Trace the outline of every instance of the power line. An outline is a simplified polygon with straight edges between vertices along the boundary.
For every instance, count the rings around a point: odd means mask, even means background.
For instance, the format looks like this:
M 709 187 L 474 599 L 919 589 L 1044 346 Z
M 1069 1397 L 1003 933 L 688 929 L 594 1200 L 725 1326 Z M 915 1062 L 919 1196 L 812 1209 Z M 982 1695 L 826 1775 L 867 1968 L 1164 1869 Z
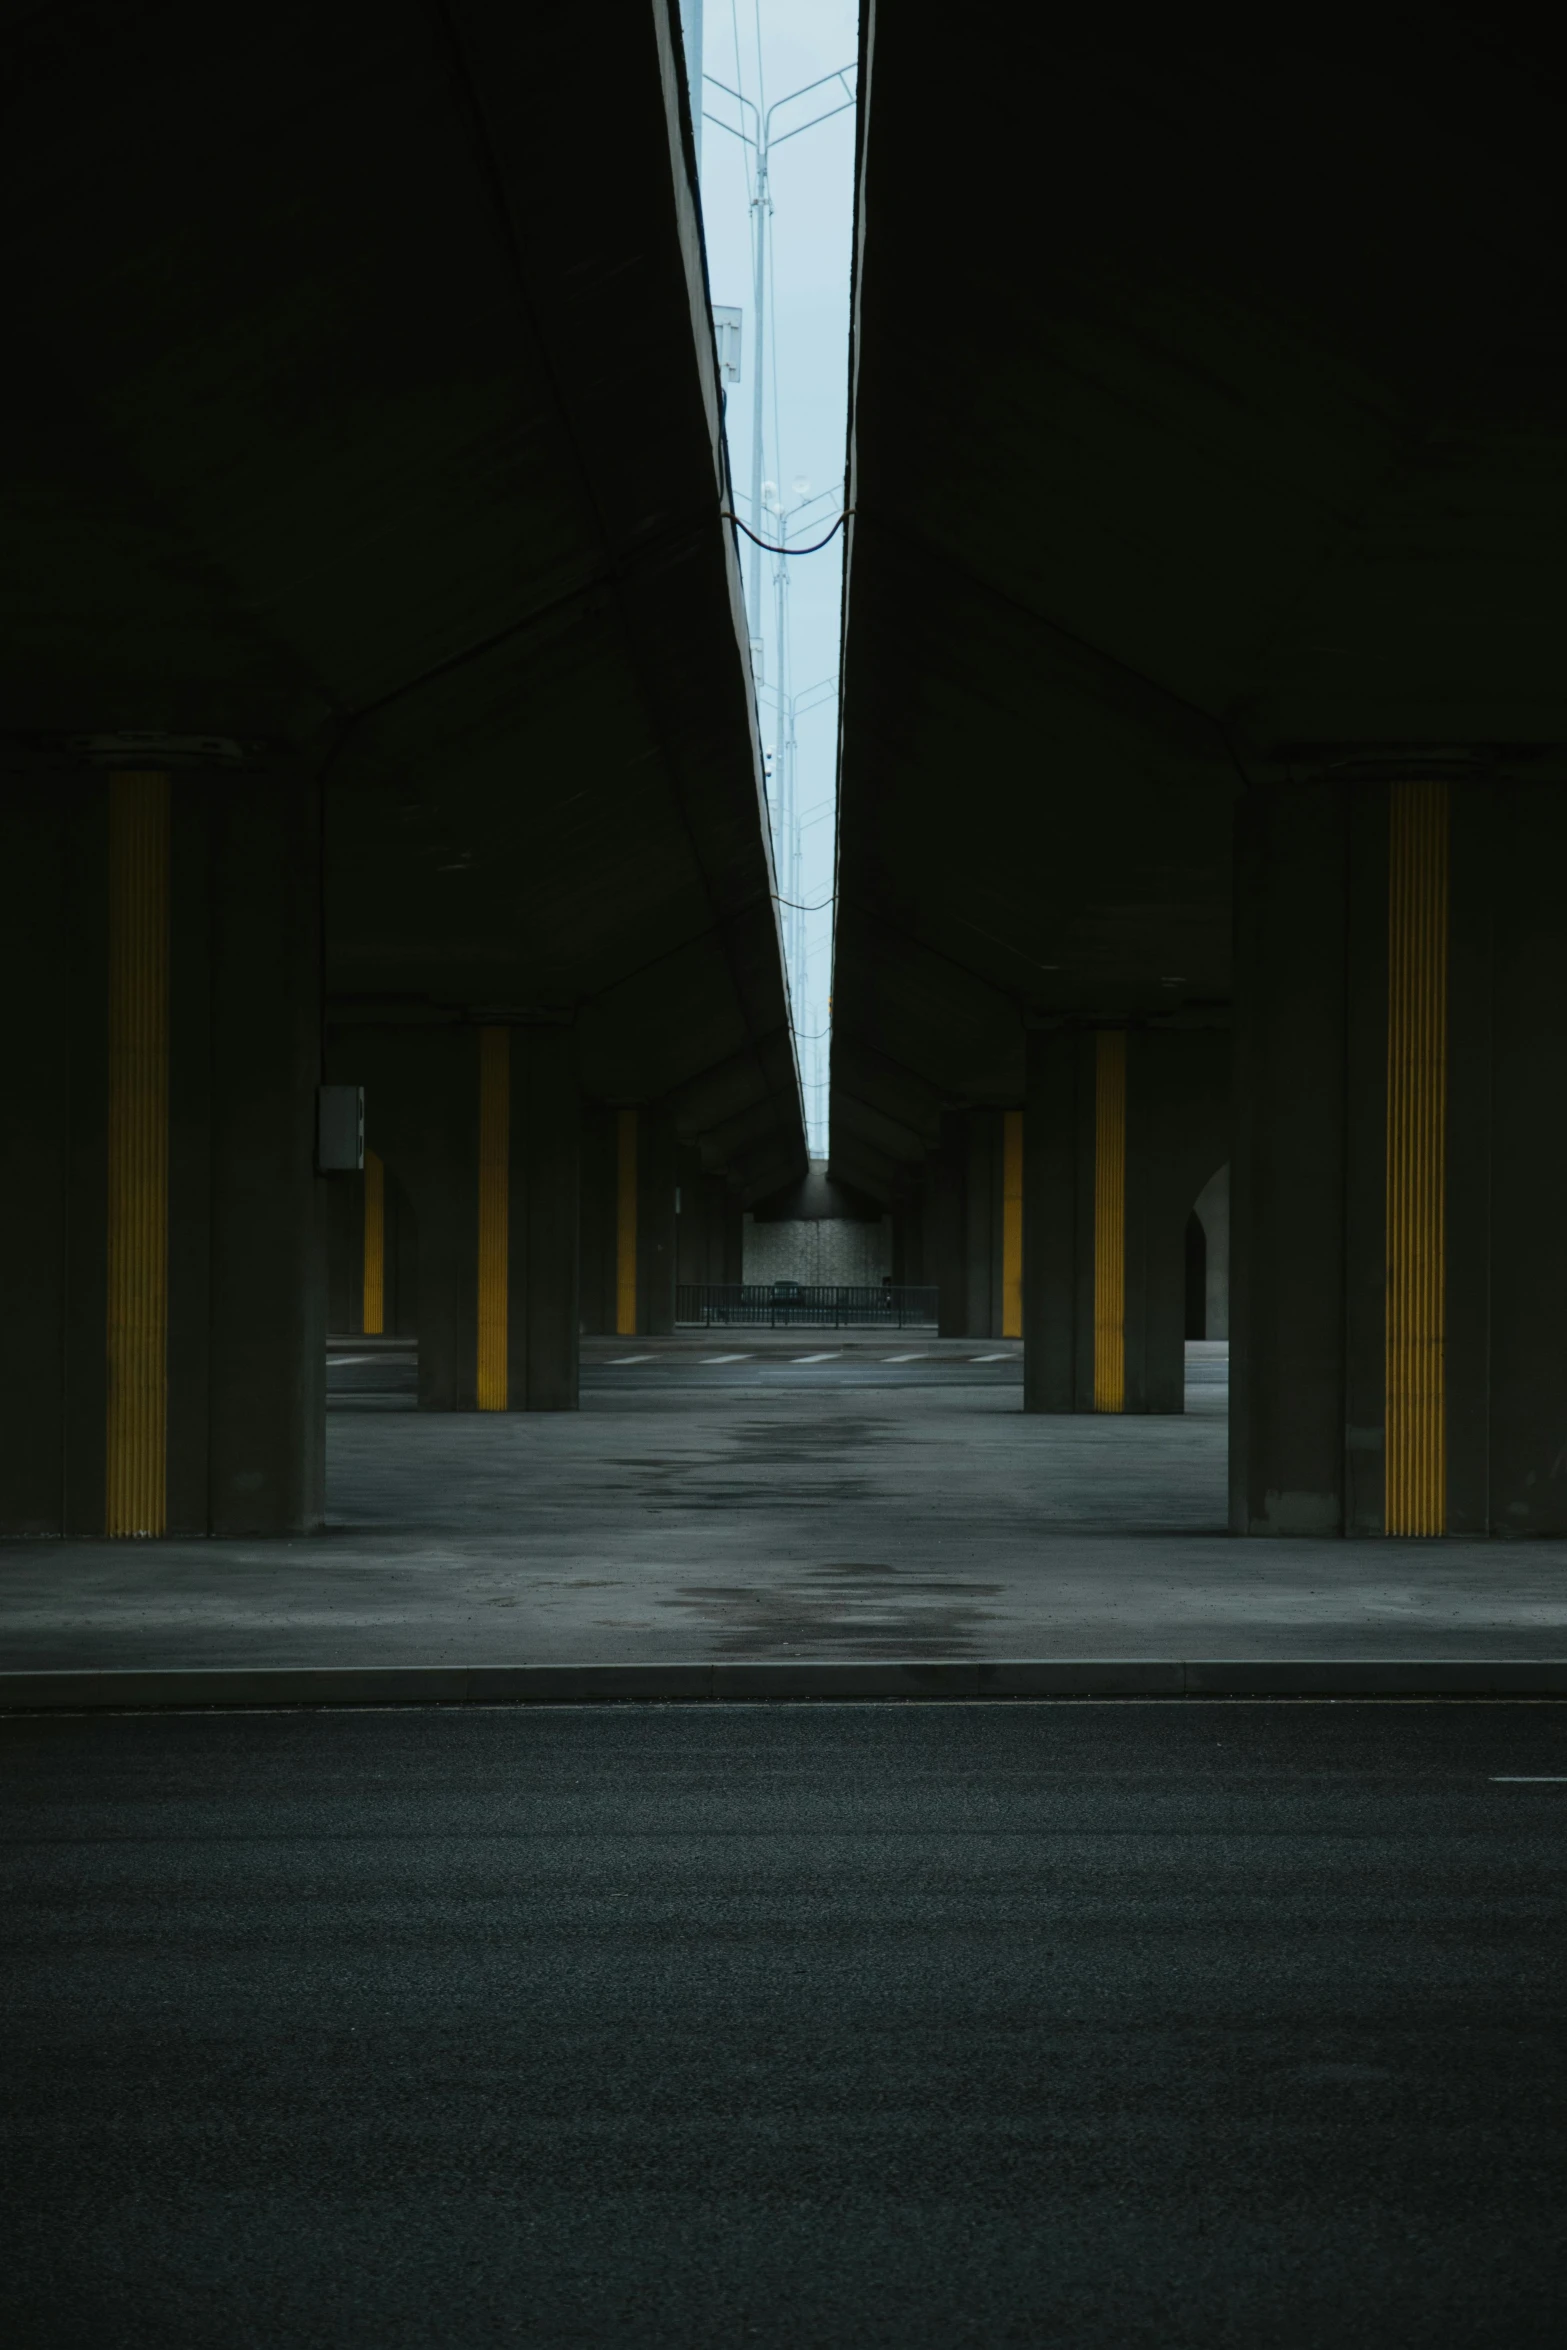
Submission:
M 813 554 L 828 545 L 855 509 L 845 509 L 837 518 L 824 537 L 807 547 L 791 547 L 766 541 L 751 530 L 730 511 L 725 511 L 722 516 L 762 551 L 775 555 L 792 556 Z

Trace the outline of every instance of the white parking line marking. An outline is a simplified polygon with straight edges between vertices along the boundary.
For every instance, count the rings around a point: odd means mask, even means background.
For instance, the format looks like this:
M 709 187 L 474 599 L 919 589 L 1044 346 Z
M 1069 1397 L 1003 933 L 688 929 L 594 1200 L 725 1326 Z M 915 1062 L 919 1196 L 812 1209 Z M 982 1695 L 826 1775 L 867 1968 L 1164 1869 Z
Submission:
M 991 1363 L 999 1361 L 1005 1361 L 1013 1359 L 1009 1353 L 993 1353 L 970 1358 L 973 1363 Z
M 627 1365 L 648 1363 L 656 1358 L 645 1355 L 639 1355 L 630 1357 L 610 1359 L 610 1367 L 622 1367 Z
M 1503 1774 L 1492 1774 L 1492 1783 L 1530 1784 L 1567 1784 L 1567 1774 L 1543 1775 Z
M 901 1354 L 883 1359 L 886 1363 L 901 1364 L 927 1359 L 921 1354 Z
M 791 1359 L 800 1364 L 814 1364 L 842 1358 L 838 1352 L 824 1353 Z
M 713 1357 L 699 1358 L 699 1363 L 709 1367 L 745 1361 L 753 1358 L 743 1354 L 725 1354 Z

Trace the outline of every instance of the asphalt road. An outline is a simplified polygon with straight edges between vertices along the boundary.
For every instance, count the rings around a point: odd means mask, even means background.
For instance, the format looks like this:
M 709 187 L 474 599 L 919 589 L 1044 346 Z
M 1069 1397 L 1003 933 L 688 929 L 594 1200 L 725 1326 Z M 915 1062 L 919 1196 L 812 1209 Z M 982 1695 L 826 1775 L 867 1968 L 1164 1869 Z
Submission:
M 1563 2339 L 1567 2080 L 1567 1709 L 1554 1706 L 1127 1704 L 549 1710 L 81 1718 L 0 1723 L 5 2117 L 0 2323 L 7 2345 L 819 2344 L 1538 2345 Z

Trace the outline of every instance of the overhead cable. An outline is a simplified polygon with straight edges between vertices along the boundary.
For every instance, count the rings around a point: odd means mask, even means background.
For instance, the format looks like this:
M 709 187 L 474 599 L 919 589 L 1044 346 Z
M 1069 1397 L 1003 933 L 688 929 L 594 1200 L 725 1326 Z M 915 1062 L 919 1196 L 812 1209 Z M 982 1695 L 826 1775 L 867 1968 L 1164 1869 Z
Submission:
M 731 511 L 725 510 L 721 518 L 730 523 L 762 551 L 777 555 L 793 556 L 811 554 L 826 546 L 842 527 L 855 509 L 844 509 L 825 536 L 811 545 L 800 547 L 773 544 L 759 537 Z

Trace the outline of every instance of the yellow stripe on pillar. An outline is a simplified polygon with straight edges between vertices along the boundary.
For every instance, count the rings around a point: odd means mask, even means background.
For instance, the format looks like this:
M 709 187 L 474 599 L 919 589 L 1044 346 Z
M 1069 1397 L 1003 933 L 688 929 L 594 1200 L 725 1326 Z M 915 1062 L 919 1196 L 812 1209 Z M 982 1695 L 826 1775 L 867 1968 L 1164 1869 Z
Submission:
M 616 1335 L 636 1335 L 637 1323 L 638 1149 L 638 1115 L 635 1109 L 622 1109 L 617 1117 L 616 1316 Z
M 510 1031 L 503 1026 L 479 1029 L 477 1406 L 480 1410 L 505 1411 L 508 1404 L 508 1362 Z
M 166 1530 L 169 1121 L 169 902 L 170 790 L 165 774 L 114 774 L 108 780 L 108 869 L 106 1417 L 105 1532 L 111 1536 L 158 1535 Z
M 1008 1338 L 1023 1337 L 1023 1114 L 1020 1110 L 1003 1112 L 1002 1259 L 1002 1301 L 1001 1336 Z
M 384 1334 L 385 1270 L 385 1198 L 384 1165 L 375 1152 L 367 1149 L 364 1155 L 363 1247 L 363 1297 L 362 1328 L 365 1335 Z
M 1099 1030 L 1096 1039 L 1094 1243 L 1094 1411 L 1120 1413 L 1125 1409 L 1125 1189 L 1126 1167 L 1126 1035 L 1122 1030 Z
M 1440 782 L 1409 782 L 1390 787 L 1389 848 L 1385 1407 L 1385 1532 L 1394 1535 L 1438 1535 L 1446 1531 L 1445 1378 L 1445 1199 L 1448 1029 L 1449 788 Z

